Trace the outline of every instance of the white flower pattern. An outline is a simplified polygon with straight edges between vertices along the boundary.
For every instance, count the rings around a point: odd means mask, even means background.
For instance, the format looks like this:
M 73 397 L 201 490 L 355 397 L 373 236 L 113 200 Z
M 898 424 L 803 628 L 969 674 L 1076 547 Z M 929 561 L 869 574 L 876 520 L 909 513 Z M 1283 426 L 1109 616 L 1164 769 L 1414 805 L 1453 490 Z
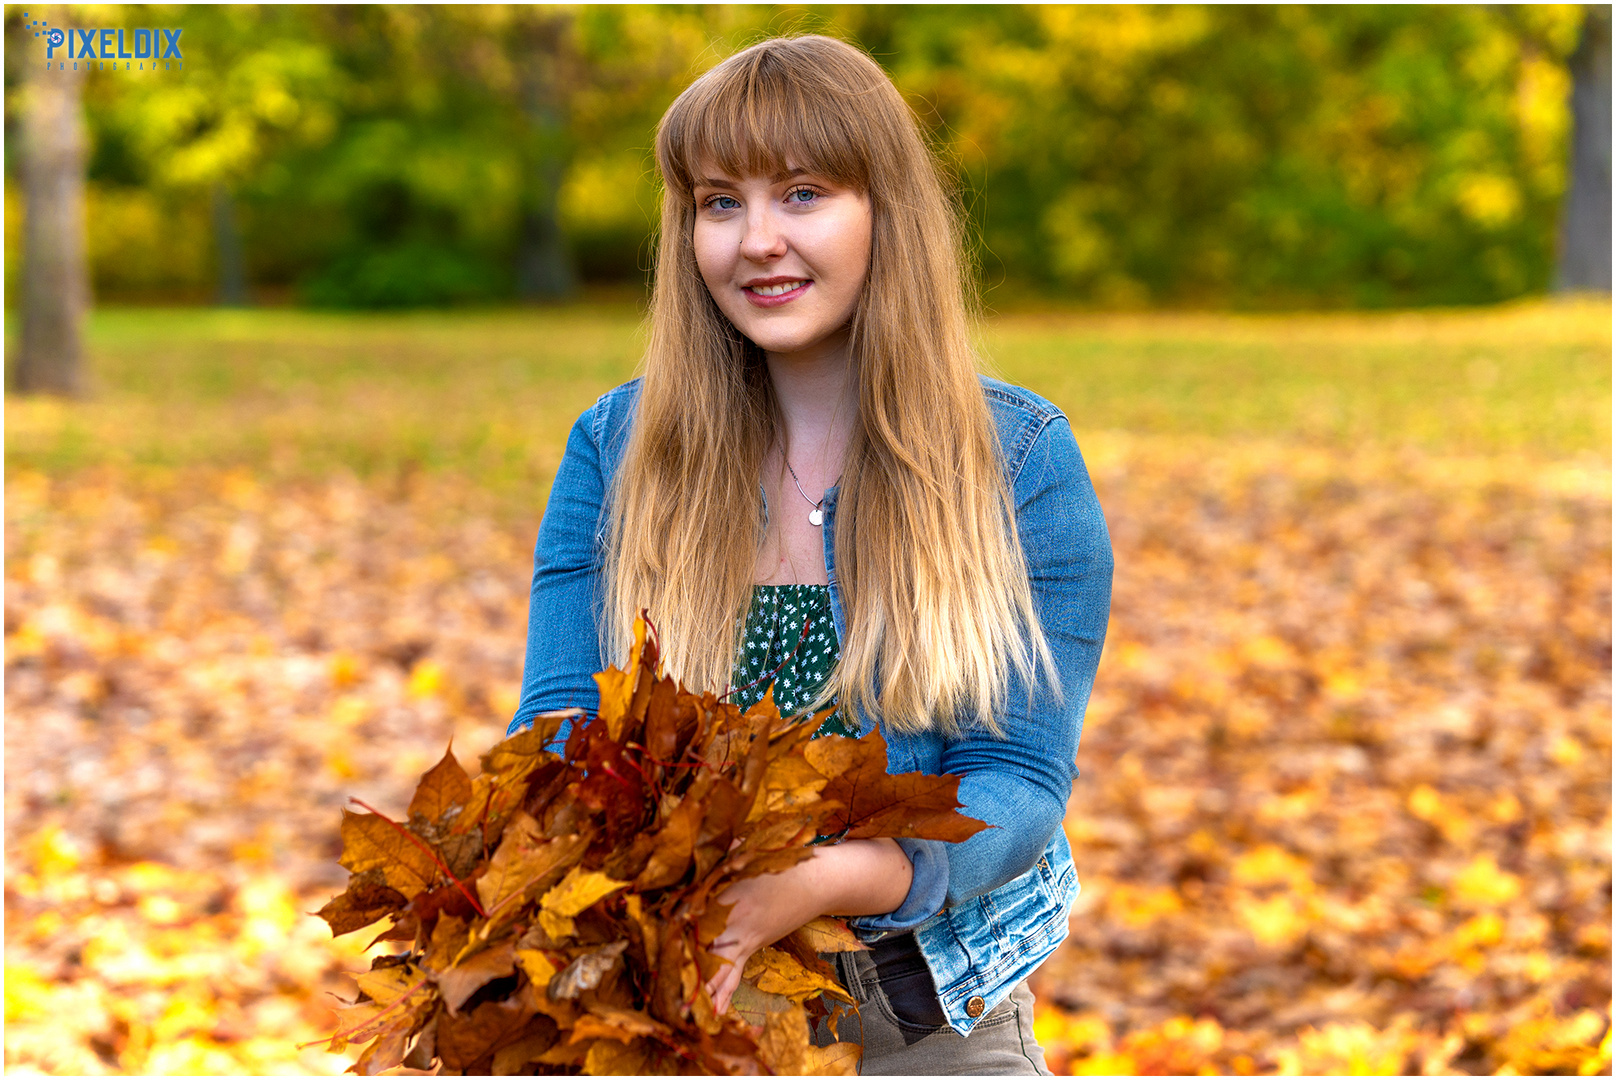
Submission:
M 839 647 L 827 585 L 756 585 L 747 614 L 740 657 L 734 669 L 732 700 L 744 710 L 763 698 L 773 673 L 774 700 L 782 716 L 790 716 L 807 709 L 839 660 Z M 814 738 L 830 734 L 858 737 L 857 727 L 849 724 L 839 709 L 816 730 Z

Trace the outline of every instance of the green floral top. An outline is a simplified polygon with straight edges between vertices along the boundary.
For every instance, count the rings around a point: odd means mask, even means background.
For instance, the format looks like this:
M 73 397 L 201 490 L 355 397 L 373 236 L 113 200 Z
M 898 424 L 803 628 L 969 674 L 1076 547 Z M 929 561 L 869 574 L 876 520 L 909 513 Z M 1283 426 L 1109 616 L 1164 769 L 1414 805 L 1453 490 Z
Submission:
M 762 699 L 772 680 L 775 704 L 784 717 L 805 710 L 828 678 L 840 654 L 827 585 L 755 585 L 747 616 L 740 656 L 734 668 L 733 683 L 738 688 L 730 699 L 744 710 Z M 821 726 L 814 737 L 830 734 L 857 737 L 858 733 L 838 709 Z

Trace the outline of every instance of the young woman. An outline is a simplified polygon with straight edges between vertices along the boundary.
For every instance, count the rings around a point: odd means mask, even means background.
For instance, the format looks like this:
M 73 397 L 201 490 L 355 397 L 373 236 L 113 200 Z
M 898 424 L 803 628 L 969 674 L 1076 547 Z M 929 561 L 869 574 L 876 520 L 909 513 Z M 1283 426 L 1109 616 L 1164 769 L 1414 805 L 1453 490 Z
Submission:
M 1112 561 L 1104 520 L 1065 416 L 1029 391 L 979 376 L 970 341 L 959 220 L 907 105 L 876 63 L 852 46 L 823 36 L 766 40 L 722 62 L 687 89 L 665 114 L 655 143 L 665 191 L 650 337 L 642 377 L 606 393 L 574 425 L 538 534 L 523 692 L 513 732 L 542 710 L 597 704 L 591 673 L 624 659 L 635 611 L 646 606 L 657 624 L 667 672 L 692 688 L 743 686 L 774 669 L 775 700 L 787 714 L 837 704 L 836 731 L 884 730 L 891 770 L 959 774 L 964 812 L 995 826 L 960 844 L 866 839 L 821 847 L 798 867 L 735 884 L 723 898 L 734 906 L 716 951 L 735 960 L 708 988 L 725 1009 L 748 955 L 822 913 L 846 916 L 873 950 L 837 956 L 843 981 L 860 1000 L 865 1073 L 1044 1072 L 1025 978 L 1063 939 L 1077 882 L 1062 823 L 1083 715 L 1107 627 Z

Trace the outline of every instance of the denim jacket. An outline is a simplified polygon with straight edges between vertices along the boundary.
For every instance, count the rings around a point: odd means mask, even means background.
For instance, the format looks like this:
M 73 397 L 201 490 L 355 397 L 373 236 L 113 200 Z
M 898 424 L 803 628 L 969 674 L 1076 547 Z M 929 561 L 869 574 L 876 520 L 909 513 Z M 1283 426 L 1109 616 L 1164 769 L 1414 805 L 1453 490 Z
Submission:
M 867 942 L 911 929 L 932 973 L 948 1024 L 963 1036 L 1066 938 L 1068 913 L 1079 887 L 1062 820 L 1075 776 L 1075 753 L 1108 622 L 1113 557 L 1104 518 L 1068 422 L 1058 408 L 1024 389 L 983 377 L 983 390 L 997 429 L 1036 608 L 1065 693 L 1059 705 L 1041 678 L 1032 689 L 1012 674 L 1000 720 L 1004 739 L 970 727 L 962 738 L 886 731 L 890 771 L 959 774 L 962 812 L 993 825 L 961 843 L 900 840 L 915 869 L 911 891 L 896 912 L 850 920 Z M 575 422 L 538 533 L 522 694 L 510 731 L 525 727 L 539 711 L 598 707 L 598 690 L 591 676 L 607 663 L 598 632 L 606 523 L 606 494 L 622 457 L 639 397 L 637 378 L 606 393 Z M 836 631 L 845 641 L 845 622 L 833 544 L 837 489 L 829 489 L 823 505 L 826 570 Z M 860 715 L 862 733 L 876 726 L 871 716 Z

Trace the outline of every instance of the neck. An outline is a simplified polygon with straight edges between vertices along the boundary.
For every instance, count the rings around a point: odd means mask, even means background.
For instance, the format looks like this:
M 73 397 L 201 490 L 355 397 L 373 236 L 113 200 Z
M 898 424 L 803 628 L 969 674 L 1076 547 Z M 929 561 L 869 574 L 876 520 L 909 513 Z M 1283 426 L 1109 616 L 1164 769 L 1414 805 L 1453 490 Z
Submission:
M 849 334 L 845 330 L 809 348 L 795 353 L 765 353 L 765 358 L 782 418 L 785 455 L 805 486 L 821 490 L 833 484 L 840 473 L 845 452 L 858 412 L 858 392 L 850 374 Z

